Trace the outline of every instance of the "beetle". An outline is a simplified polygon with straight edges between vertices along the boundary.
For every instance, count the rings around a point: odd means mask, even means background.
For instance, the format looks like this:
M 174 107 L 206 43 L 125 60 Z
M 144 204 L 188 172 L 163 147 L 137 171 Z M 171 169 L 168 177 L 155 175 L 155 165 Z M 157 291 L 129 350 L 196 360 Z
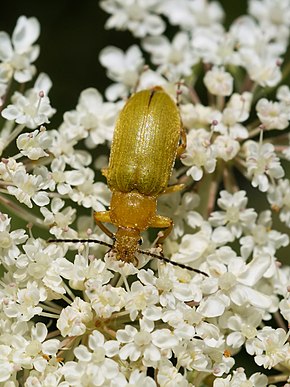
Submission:
M 110 247 L 117 260 L 135 264 L 137 263 L 136 253 L 142 253 L 162 260 L 176 266 L 206 275 L 207 274 L 197 269 L 189 267 L 181 263 L 174 262 L 163 256 L 139 249 L 141 242 L 141 233 L 149 228 L 162 228 L 166 230 L 157 238 L 156 245 L 161 247 L 165 239 L 170 233 L 173 227 L 173 221 L 168 217 L 157 214 L 157 200 L 160 195 L 176 192 L 184 188 L 183 184 L 168 186 L 174 164 L 177 156 L 182 155 L 186 147 L 186 137 L 177 104 L 173 100 L 161 87 L 157 86 L 149 90 L 142 90 L 131 96 L 119 114 L 114 131 L 108 167 L 102 170 L 112 194 L 109 211 L 94 212 L 95 222 L 105 234 L 109 236 L 113 241 L 112 245 L 103 241 L 70 239 L 50 240 L 50 242 L 91 242 Z M 116 233 L 111 232 L 103 223 L 112 223 L 117 229 Z
M 94 218 L 98 226 L 109 236 L 114 240 L 113 249 L 117 260 L 134 263 L 136 261 L 135 254 L 138 249 L 142 232 L 149 228 L 165 228 L 163 235 L 158 238 L 156 245 L 160 247 L 173 228 L 173 222 L 170 218 L 159 215 L 156 211 L 158 197 L 163 194 L 174 192 L 182 189 L 184 185 L 180 184 L 168 186 L 176 156 L 180 156 L 186 148 L 186 136 L 181 121 L 179 110 L 176 104 L 168 94 L 160 87 L 155 87 L 150 90 L 142 90 L 130 97 L 120 113 L 115 126 L 108 168 L 102 170 L 112 194 L 110 209 L 106 211 L 94 213 Z M 116 234 L 112 233 L 103 223 L 110 223 L 117 227 Z

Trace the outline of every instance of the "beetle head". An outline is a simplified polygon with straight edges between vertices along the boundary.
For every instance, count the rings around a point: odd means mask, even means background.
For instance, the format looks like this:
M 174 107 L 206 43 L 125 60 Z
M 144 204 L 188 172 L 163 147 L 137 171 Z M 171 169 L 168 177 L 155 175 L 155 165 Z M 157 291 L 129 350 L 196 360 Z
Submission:
M 133 228 L 118 228 L 118 229 L 115 235 L 115 241 L 114 245 L 113 250 L 116 254 L 116 259 L 124 261 L 130 263 L 136 264 L 136 259 L 135 254 L 139 248 L 140 236 L 140 231 Z

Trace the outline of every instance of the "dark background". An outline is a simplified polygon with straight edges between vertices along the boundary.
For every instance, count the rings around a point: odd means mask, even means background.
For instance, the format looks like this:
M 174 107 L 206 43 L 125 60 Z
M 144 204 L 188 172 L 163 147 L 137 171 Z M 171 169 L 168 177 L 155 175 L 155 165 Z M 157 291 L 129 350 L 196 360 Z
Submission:
M 89 0 L 76 1 L 66 0 L 56 0 L 48 1 L 32 0 L 28 1 L 14 0 L 2 4 L 0 10 L 0 31 L 5 31 L 11 36 L 17 19 L 21 15 L 34 16 L 39 20 L 41 27 L 41 34 L 37 42 L 40 46 L 40 55 L 36 62 L 38 72 L 46 72 L 52 80 L 53 86 L 50 92 L 51 105 L 59 111 L 52 120 L 52 124 L 57 126 L 61 121 L 63 112 L 73 109 L 77 102 L 80 92 L 87 87 L 96 87 L 101 93 L 110 82 L 106 77 L 105 70 L 99 63 L 98 58 L 99 51 L 106 46 L 113 45 L 125 49 L 135 42 L 130 33 L 126 31 L 104 30 L 104 25 L 109 15 L 100 9 L 99 1 Z M 232 2 L 231 0 L 222 0 L 221 2 L 226 14 L 225 24 L 229 25 L 234 18 L 246 12 L 247 6 L 247 1 Z

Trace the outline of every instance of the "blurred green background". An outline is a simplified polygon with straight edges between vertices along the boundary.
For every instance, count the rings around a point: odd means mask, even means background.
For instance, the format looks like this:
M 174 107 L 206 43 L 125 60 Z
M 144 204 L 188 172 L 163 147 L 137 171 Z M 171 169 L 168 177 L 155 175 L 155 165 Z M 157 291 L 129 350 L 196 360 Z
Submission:
M 105 73 L 105 69 L 98 63 L 98 52 L 107 45 L 115 45 L 124 49 L 135 42 L 130 33 L 124 31 L 104 30 L 104 25 L 109 15 L 100 9 L 99 1 L 89 0 L 76 1 L 66 0 L 57 0 L 47 1 L 31 0 L 27 1 L 16 0 L 12 1 L 2 1 L 0 15 L 0 30 L 12 34 L 17 18 L 21 15 L 37 17 L 41 25 L 41 34 L 38 43 L 41 49 L 36 65 L 39 72 L 45 72 L 52 78 L 53 86 L 50 95 L 52 106 L 58 110 L 51 123 L 56 126 L 60 123 L 63 112 L 73 109 L 77 102 L 80 92 L 87 87 L 95 87 L 102 92 L 109 83 Z M 226 25 L 230 24 L 233 19 L 247 11 L 247 0 L 235 2 L 228 0 L 222 0 L 221 2 L 226 14 Z

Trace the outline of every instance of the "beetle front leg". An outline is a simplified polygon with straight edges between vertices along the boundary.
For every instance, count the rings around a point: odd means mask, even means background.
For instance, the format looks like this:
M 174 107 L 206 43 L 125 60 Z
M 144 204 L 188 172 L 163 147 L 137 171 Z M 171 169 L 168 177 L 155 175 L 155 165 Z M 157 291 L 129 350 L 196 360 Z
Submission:
M 104 211 L 100 212 L 94 212 L 94 219 L 96 223 L 103 232 L 112 239 L 114 239 L 114 233 L 113 233 L 102 223 L 112 223 L 111 220 L 110 215 L 110 211 Z
M 150 224 L 150 227 L 157 228 L 166 228 L 162 234 L 163 235 L 159 236 L 155 243 L 155 246 L 159 246 L 162 248 L 164 241 L 168 236 L 172 230 L 173 228 L 173 223 L 172 219 L 160 215 L 156 215 Z

